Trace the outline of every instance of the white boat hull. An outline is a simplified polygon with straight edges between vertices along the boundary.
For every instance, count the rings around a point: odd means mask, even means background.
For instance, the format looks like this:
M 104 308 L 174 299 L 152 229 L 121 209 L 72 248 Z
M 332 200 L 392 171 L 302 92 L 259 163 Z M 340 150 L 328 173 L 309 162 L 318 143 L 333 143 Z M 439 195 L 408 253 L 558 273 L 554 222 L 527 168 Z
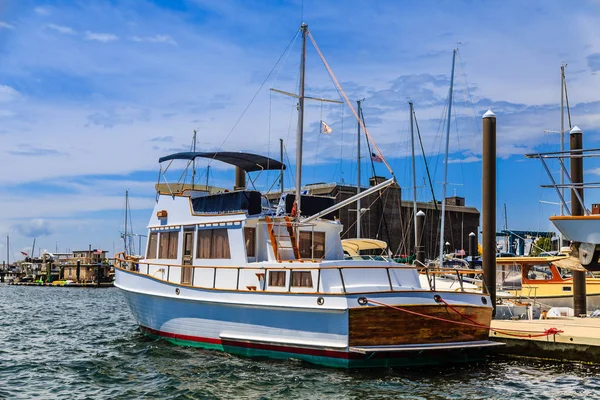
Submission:
M 575 242 L 596 244 L 600 244 L 600 215 L 591 215 L 589 216 L 560 216 L 550 217 L 550 220 L 566 239 Z
M 482 358 L 487 353 L 482 349 L 494 344 L 478 338 L 447 340 L 436 342 L 416 341 L 416 345 L 410 346 L 410 336 L 405 342 L 392 346 L 353 346 L 351 342 L 351 325 L 349 315 L 354 308 L 361 308 L 357 301 L 363 294 L 334 295 L 277 293 L 215 290 L 185 286 L 169 283 L 135 272 L 116 269 L 116 286 L 122 289 L 128 304 L 142 331 L 150 335 L 163 338 L 174 343 L 224 351 L 241 355 L 286 359 L 295 358 L 322 365 L 340 367 L 383 366 L 425 364 L 466 361 Z M 387 304 L 444 308 L 432 298 L 437 294 L 429 291 L 409 291 L 393 293 L 369 293 L 368 298 Z M 455 306 L 483 308 L 481 294 L 453 293 L 441 293 L 444 299 Z M 421 324 L 435 323 L 423 318 Z M 392 316 L 401 312 L 389 309 Z M 323 305 L 317 303 L 319 298 L 323 299 Z

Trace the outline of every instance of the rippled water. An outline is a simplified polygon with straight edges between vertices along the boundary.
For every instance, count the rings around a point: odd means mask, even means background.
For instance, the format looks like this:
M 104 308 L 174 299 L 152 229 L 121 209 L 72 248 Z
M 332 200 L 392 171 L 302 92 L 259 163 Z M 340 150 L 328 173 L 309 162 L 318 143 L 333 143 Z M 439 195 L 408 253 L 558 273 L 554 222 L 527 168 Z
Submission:
M 161 341 L 149 340 L 140 334 L 118 289 L 91 289 L 7 286 L 0 284 L 0 398 L 20 399 L 31 398 L 101 399 L 128 398 L 167 399 L 223 399 L 240 398 L 263 399 L 485 399 L 530 398 L 541 399 L 598 398 L 600 391 L 600 366 L 596 366 L 512 359 L 491 358 L 485 363 L 414 370 L 392 369 L 350 371 L 321 368 L 295 361 L 250 360 L 212 351 L 179 347 Z

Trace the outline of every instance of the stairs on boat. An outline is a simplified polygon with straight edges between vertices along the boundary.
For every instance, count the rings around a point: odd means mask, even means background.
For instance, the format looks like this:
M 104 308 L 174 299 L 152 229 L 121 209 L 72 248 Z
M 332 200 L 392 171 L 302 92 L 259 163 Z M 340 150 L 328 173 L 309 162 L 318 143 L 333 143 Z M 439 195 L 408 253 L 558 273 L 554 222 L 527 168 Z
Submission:
M 293 254 L 293 260 L 302 261 L 293 224 L 289 216 L 284 217 L 284 223 L 276 223 L 273 218 L 266 216 L 265 218 L 274 254 L 278 262 L 282 262 L 282 250 L 292 250 Z M 275 227 L 277 227 L 277 234 L 275 231 Z

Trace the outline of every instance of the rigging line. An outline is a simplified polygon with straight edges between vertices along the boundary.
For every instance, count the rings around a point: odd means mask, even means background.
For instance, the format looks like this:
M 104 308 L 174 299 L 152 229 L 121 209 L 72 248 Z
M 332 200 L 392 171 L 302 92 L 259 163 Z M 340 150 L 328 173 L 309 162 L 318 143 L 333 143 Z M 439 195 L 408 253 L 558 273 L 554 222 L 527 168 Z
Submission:
M 455 128 L 456 140 L 458 148 L 458 152 L 461 156 L 463 154 L 460 142 L 460 137 L 458 125 L 458 118 L 457 114 L 456 107 L 453 109 L 455 122 L 454 121 Z M 459 159 L 458 161 L 461 174 L 462 183 L 464 183 L 465 182 L 463 164 Z
M 290 165 L 290 161 L 288 152 L 287 151 L 287 146 L 284 145 L 284 156 L 286 160 L 287 158 L 287 165 Z M 295 182 L 295 176 L 293 170 L 292 172 L 292 168 L 286 168 L 286 169 L 290 175 L 291 181 L 291 182 Z
M 340 103 L 341 111 L 341 131 L 340 154 L 340 161 L 338 165 L 334 171 L 332 178 L 333 181 L 336 181 L 335 177 L 337 173 L 339 168 L 340 173 L 340 177 L 341 183 L 344 183 L 343 176 L 343 160 L 344 138 L 344 120 L 345 116 L 344 111 L 344 105 Z
M 310 39 L 312 43 L 320 57 L 323 63 L 346 103 L 354 115 L 359 124 L 361 124 L 364 130 L 367 137 L 372 143 L 373 147 L 377 152 L 388 169 L 391 175 L 394 176 L 394 172 L 383 155 L 383 154 L 377 145 L 372 138 L 367 129 L 362 122 L 356 111 L 354 107 L 347 97 L 329 65 L 322 53 L 309 29 L 307 32 Z
M 413 113 L 415 124 L 415 126 L 417 130 L 418 137 L 424 161 L 427 176 L 429 183 L 436 212 L 437 210 L 438 212 L 437 203 L 435 197 L 434 189 L 430 173 L 426 155 L 424 149 L 423 143 L 415 111 L 413 107 Z
M 370 143 L 366 126 L 366 122 L 364 117 L 364 113 L 361 108 L 360 113 L 360 117 L 359 121 L 364 130 L 365 135 L 368 148 L 368 152 L 374 179 L 376 184 L 377 184 L 375 169 L 371 149 Z M 383 221 L 387 237 L 388 248 L 391 248 L 391 239 L 390 237 L 386 218 L 383 218 L 385 208 L 385 204 L 381 206 L 381 197 L 379 197 L 379 203 L 381 207 L 380 217 L 380 225 L 382 219 Z M 402 216 L 401 209 L 399 209 L 399 215 L 400 219 L 399 223 L 402 224 Z M 392 176 L 395 178 L 392 171 Z M 378 228 L 378 234 L 380 229 Z M 385 159 L 382 160 L 385 162 Z
M 467 103 L 467 96 L 468 96 L 470 107 L 472 114 L 472 118 L 467 118 L 468 120 L 472 136 L 471 135 L 472 143 L 472 152 L 475 153 L 475 136 L 472 134 L 476 131 L 473 129 L 472 120 L 474 120 L 476 116 L 475 111 L 473 104 L 474 104 L 472 95 L 467 79 L 466 72 L 464 69 L 463 63 L 460 51 L 457 48 L 457 53 L 459 57 L 459 64 L 465 81 L 466 89 L 465 99 L 465 103 Z M 478 129 L 477 134 L 481 133 Z
M 369 204 L 367 208 L 371 208 L 379 199 L 391 186 L 388 186 L 383 189 L 377 193 L 377 197 Z M 340 234 L 340 237 L 344 237 L 357 223 L 358 219 L 355 219 L 353 223 L 347 227 L 347 229 Z M 365 198 L 362 199 L 367 199 L 371 196 L 370 195 Z
M 300 32 L 299 29 L 294 36 L 278 59 L 274 66 L 261 84 L 246 107 L 229 132 L 219 147 L 216 153 L 220 152 L 224 145 L 235 129 L 252 104 L 275 70 L 277 66 L 295 41 Z M 209 160 L 209 166 L 211 161 L 215 159 L 214 158 Z
M 564 87 L 565 97 L 567 109 L 569 124 L 569 128 L 571 131 L 572 127 L 571 120 L 571 116 L 568 97 L 567 91 L 566 78 L 564 74 L 564 68 L 563 70 L 563 77 Z

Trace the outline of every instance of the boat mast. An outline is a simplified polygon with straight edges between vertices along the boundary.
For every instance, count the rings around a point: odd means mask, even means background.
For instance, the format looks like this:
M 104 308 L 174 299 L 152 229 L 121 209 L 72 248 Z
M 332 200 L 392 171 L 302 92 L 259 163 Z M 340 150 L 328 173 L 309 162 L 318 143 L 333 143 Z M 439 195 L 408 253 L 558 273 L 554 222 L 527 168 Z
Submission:
M 7 266 L 10 265 L 9 256 L 9 244 L 10 246 L 9 239 L 9 235 L 7 235 L 7 253 L 6 251 L 7 257 Z
M 283 139 L 279 138 L 280 144 L 280 161 L 282 165 L 282 168 L 280 174 L 280 195 L 283 195 L 284 189 L 284 171 L 283 166 L 284 162 L 283 157 Z
M 415 154 L 414 128 L 413 117 L 413 105 L 412 101 L 409 101 L 410 116 L 411 138 L 412 162 L 413 196 L 413 209 L 414 231 L 414 242 L 416 246 L 418 230 L 416 217 L 417 211 L 416 177 Z M 415 251 L 417 250 L 415 246 Z
M 565 66 L 563 63 L 561 66 L 561 104 L 560 108 L 561 118 L 561 126 L 560 130 L 561 140 L 561 152 L 565 152 L 565 140 L 564 117 L 564 99 L 565 83 L 564 70 Z M 560 179 L 561 187 L 561 194 L 564 199 L 564 171 L 561 171 Z M 559 230 L 559 239 L 558 252 L 563 245 L 563 237 L 561 232 Z M 564 215 L 564 206 L 563 202 L 560 202 L 560 216 Z
M 302 38 L 302 46 L 300 80 L 300 84 L 298 102 L 298 119 L 296 141 L 296 191 L 295 195 L 296 207 L 296 213 L 298 220 L 301 215 L 301 194 L 302 190 L 301 186 L 302 178 L 302 150 L 303 140 L 304 118 L 304 103 L 305 81 L 306 42 L 306 38 L 308 29 L 308 25 L 303 22 L 301 26 Z
M 123 239 L 124 241 L 124 249 L 126 256 L 127 254 L 127 228 L 128 208 L 128 190 L 126 190 L 126 199 L 125 210 L 124 229 Z
M 455 62 L 457 49 L 454 49 L 453 54 L 449 95 L 448 112 L 447 116 L 446 137 L 444 172 L 443 189 L 440 231 L 440 267 L 443 267 L 444 247 L 445 214 L 447 181 L 448 165 L 449 142 L 451 113 L 453 89 Z
M 195 156 L 192 160 L 192 190 L 194 189 L 195 179 L 196 174 L 195 161 Z M 194 128 L 193 135 L 193 144 L 192 146 L 193 150 L 192 150 L 195 154 L 196 150 L 196 140 L 197 132 Z
M 360 167 L 361 165 L 360 161 L 361 155 L 361 125 L 359 120 L 357 123 L 357 194 L 359 194 L 361 190 L 361 171 Z M 356 203 L 357 211 L 356 222 L 357 226 L 356 231 L 356 237 L 359 238 L 361 237 L 361 202 L 360 197 Z M 360 120 L 362 114 L 361 100 L 357 100 L 357 111 Z

